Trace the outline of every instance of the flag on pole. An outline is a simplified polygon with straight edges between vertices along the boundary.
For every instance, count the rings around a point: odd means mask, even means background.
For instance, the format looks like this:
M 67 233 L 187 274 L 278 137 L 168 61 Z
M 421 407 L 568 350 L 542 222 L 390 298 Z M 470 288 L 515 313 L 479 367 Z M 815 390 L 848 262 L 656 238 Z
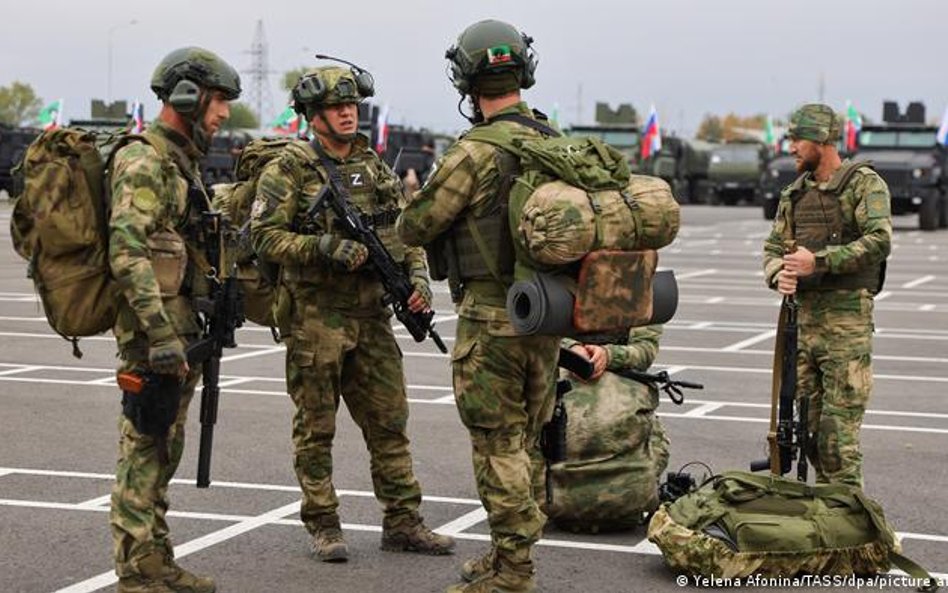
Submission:
M 660 128 L 657 113 L 654 104 L 650 108 L 649 115 L 643 131 L 641 143 L 641 155 L 642 159 L 646 159 L 660 151 L 662 146 Z
M 387 104 L 380 109 L 376 123 L 376 127 L 377 133 L 375 149 L 377 154 L 382 155 L 385 151 L 387 147 L 387 142 L 389 133 L 388 122 L 387 124 L 389 108 Z
M 778 154 L 780 151 L 780 147 L 777 141 L 774 129 L 772 116 L 768 114 L 766 118 L 764 134 L 764 140 L 767 146 L 771 149 L 774 154 Z
M 302 136 L 306 133 L 307 125 L 304 117 L 296 113 L 292 106 L 288 106 L 268 125 L 274 132 L 284 135 L 293 135 Z
M 559 127 L 559 120 L 558 122 L 559 114 L 559 108 L 558 103 L 554 103 L 552 111 L 550 115 L 549 120 L 555 127 Z
M 946 107 L 941 124 L 937 133 L 937 137 L 938 143 L 944 145 L 948 145 L 948 107 Z
M 45 130 L 55 129 L 61 126 L 62 120 L 62 111 L 63 99 L 59 99 L 47 105 L 40 113 L 38 117 L 38 121 L 41 127 Z
M 862 126 L 862 118 L 851 102 L 847 100 L 847 105 L 845 127 L 845 148 L 847 152 L 853 152 L 857 149 L 858 134 Z
M 145 126 L 143 110 L 143 102 L 135 101 L 132 108 L 132 132 L 137 134 L 143 132 Z

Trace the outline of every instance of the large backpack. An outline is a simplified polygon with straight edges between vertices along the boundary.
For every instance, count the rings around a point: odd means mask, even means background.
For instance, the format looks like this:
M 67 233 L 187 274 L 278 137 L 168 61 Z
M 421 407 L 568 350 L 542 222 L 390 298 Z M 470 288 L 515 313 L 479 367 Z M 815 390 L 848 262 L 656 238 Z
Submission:
M 901 547 L 893 528 L 886 520 L 880 506 L 855 487 L 843 484 L 809 484 L 777 476 L 731 471 L 712 478 L 695 491 L 659 508 L 649 524 L 648 538 L 659 547 L 671 568 L 694 574 L 727 578 L 755 575 L 789 577 L 802 573 L 817 575 L 864 575 L 886 572 L 895 564 L 917 579 L 929 576 L 918 565 L 901 555 Z
M 680 207 L 675 200 L 667 183 L 657 178 L 630 174 L 626 156 L 597 138 L 559 136 L 544 124 L 517 114 L 507 114 L 494 119 L 514 121 L 547 133 L 545 137 L 527 140 L 513 137 L 506 126 L 476 126 L 465 135 L 465 139 L 488 142 L 516 156 L 515 179 L 510 189 L 508 214 L 511 232 L 519 256 L 539 268 L 569 265 L 595 250 L 631 251 L 664 247 L 674 240 L 680 225 Z
M 572 389 L 563 396 L 567 417 L 566 442 L 566 460 L 551 465 L 553 492 L 547 514 L 558 526 L 575 531 L 595 532 L 630 528 L 642 523 L 646 513 L 653 511 L 658 507 L 658 479 L 667 466 L 669 441 L 655 412 L 659 402 L 659 395 L 656 387 L 606 372 L 598 380 L 588 383 L 573 381 Z
M 118 290 L 109 271 L 108 244 L 109 194 L 105 172 L 112 155 L 130 141 L 148 142 L 144 136 L 87 131 L 76 128 L 62 128 L 44 132 L 27 149 L 20 166 L 25 186 L 14 206 L 11 222 L 11 233 L 15 251 L 29 262 L 27 275 L 33 282 L 51 328 L 74 344 L 73 355 L 82 356 L 76 345 L 78 337 L 90 336 L 111 330 L 116 319 Z
M 242 151 L 235 168 L 237 182 L 213 185 L 213 207 L 223 213 L 227 233 L 228 261 L 236 262 L 236 276 L 242 291 L 244 316 L 252 322 L 273 328 L 277 328 L 276 307 L 279 296 L 279 267 L 259 260 L 250 242 L 250 226 L 251 210 L 255 199 L 258 179 L 265 165 L 289 147 L 293 147 L 293 137 L 252 140 Z

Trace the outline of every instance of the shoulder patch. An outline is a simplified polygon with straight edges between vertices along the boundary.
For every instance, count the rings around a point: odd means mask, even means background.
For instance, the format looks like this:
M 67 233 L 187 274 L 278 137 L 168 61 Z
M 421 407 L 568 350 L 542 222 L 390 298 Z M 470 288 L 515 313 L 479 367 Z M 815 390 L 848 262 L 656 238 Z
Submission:
M 871 219 L 884 218 L 890 216 L 890 205 L 889 196 L 883 192 L 872 192 L 866 198 L 867 217 Z
M 131 200 L 132 205 L 143 212 L 150 212 L 154 210 L 158 207 L 158 197 L 152 189 L 147 187 L 140 187 L 135 189 L 132 195 Z

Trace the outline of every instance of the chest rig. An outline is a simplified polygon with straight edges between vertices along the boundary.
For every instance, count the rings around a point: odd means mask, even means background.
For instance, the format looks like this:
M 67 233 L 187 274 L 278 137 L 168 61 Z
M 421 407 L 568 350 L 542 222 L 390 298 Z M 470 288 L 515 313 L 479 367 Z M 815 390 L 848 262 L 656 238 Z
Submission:
M 853 210 L 844 214 L 842 196 L 857 171 L 864 168 L 871 169 L 871 164 L 863 162 L 846 162 L 823 187 L 806 183 L 809 173 L 798 178 L 790 188 L 792 206 L 791 215 L 793 240 L 814 253 L 830 246 L 844 245 L 859 238 L 860 234 Z M 847 289 L 852 290 L 864 288 L 876 293 L 881 285 L 882 264 L 875 264 L 847 274 L 824 273 L 799 279 L 801 290 L 834 290 Z

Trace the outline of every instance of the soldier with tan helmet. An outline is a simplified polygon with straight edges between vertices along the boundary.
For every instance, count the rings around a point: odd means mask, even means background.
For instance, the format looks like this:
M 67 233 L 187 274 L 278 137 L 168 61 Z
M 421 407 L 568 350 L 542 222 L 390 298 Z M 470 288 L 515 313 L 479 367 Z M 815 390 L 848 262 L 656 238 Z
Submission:
M 301 519 L 312 538 L 312 552 L 320 561 L 346 561 L 349 552 L 340 527 L 337 498 L 332 481 L 332 444 L 340 398 L 363 433 L 370 455 L 373 486 L 384 513 L 381 547 L 385 550 L 441 554 L 452 553 L 454 541 L 427 528 L 418 512 L 422 492 L 413 472 L 406 427 L 409 413 L 401 354 L 391 327 L 392 310 L 382 302 L 383 287 L 377 274 L 366 264 L 367 248 L 342 232 L 331 209 L 312 206 L 326 185 L 332 168 L 338 171 L 352 204 L 360 211 L 366 226 L 372 226 L 392 257 L 403 265 L 415 290 L 407 305 L 414 313 L 428 309 L 431 301 L 424 251 L 406 247 L 395 234 L 394 225 L 403 196 L 401 181 L 368 145 L 368 139 L 357 132 L 359 102 L 375 93 L 371 74 L 350 63 L 350 67 L 326 66 L 307 71 L 293 89 L 294 108 L 306 117 L 317 138 L 312 142 L 295 141 L 265 166 L 258 183 L 258 191 L 251 214 L 251 237 L 258 257 L 283 265 L 282 283 L 288 297 L 277 318 L 287 338 L 287 389 L 297 409 L 293 424 L 294 465 L 303 493 Z
M 110 267 L 122 294 L 114 330 L 123 371 L 162 377 L 170 387 L 156 394 L 157 401 L 144 401 L 145 396 L 123 395 L 123 414 L 119 422 L 119 459 L 112 494 L 110 520 L 119 593 L 212 593 L 216 589 L 212 579 L 195 576 L 175 564 L 166 516 L 169 506 L 167 491 L 183 452 L 186 414 L 202 369 L 187 366 L 184 347 L 199 336 L 201 329 L 196 318 L 195 297 L 208 296 L 204 274 L 191 255 L 203 250 L 197 243 L 200 204 L 189 204 L 190 199 L 209 201 L 201 181 L 199 162 L 214 135 L 229 116 L 229 103 L 241 93 L 239 74 L 227 63 L 209 50 L 189 46 L 169 53 L 156 68 L 150 85 L 163 104 L 157 119 L 142 135 L 116 152 L 111 169 Z
M 889 190 L 883 179 L 866 162 L 841 161 L 835 145 L 840 136 L 841 118 L 826 104 L 806 104 L 793 113 L 788 131 L 799 177 L 782 192 L 772 231 L 764 245 L 764 269 L 767 285 L 784 295 L 794 296 L 798 310 L 797 398 L 808 398 L 812 449 L 806 452 L 817 473 L 817 482 L 841 482 L 859 487 L 863 486 L 862 457 L 859 448 L 859 430 L 872 389 L 873 379 L 871 363 L 873 320 L 873 297 L 881 290 L 886 259 L 890 252 L 892 231 Z M 796 245 L 795 252 L 788 248 L 792 242 Z
M 552 416 L 559 338 L 555 336 L 519 336 L 513 328 L 505 308 L 507 289 L 513 284 L 515 263 L 514 248 L 507 220 L 507 204 L 513 176 L 508 164 L 515 159 L 512 153 L 487 142 L 463 138 L 446 151 L 422 187 L 406 207 L 398 221 L 399 236 L 409 245 L 425 245 L 432 263 L 432 276 L 448 278 L 459 315 L 457 337 L 452 358 L 454 388 L 459 414 L 470 434 L 478 493 L 488 515 L 492 546 L 482 555 L 464 563 L 460 576 L 469 583 L 453 586 L 448 591 L 469 593 L 524 592 L 535 589 L 533 547 L 540 537 L 546 518 L 536 501 L 543 498 L 543 464 L 538 445 L 540 427 Z M 507 23 L 487 19 L 466 28 L 447 52 L 453 84 L 463 97 L 469 96 L 474 114 L 468 118 L 476 126 L 487 126 L 513 138 L 535 139 L 558 134 L 543 115 L 530 109 L 521 99 L 520 90 L 533 86 L 536 61 L 531 45 L 533 40 Z

